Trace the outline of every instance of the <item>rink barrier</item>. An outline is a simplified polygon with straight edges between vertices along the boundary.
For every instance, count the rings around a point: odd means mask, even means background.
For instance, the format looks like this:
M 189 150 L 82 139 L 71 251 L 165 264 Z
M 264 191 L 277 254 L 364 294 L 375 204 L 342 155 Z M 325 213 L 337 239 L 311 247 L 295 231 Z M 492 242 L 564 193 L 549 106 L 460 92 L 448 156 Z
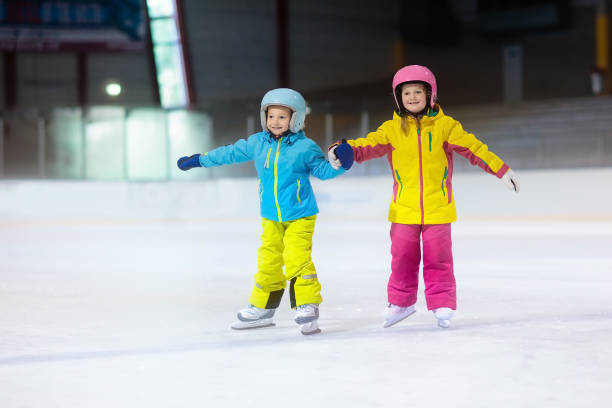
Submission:
M 189 182 L 166 182 L 144 183 L 127 182 L 14 180 L 0 182 L 0 225 L 24 225 L 46 222 L 56 222 L 65 225 L 84 222 L 94 224 L 165 222 L 235 222 L 259 219 L 258 179 L 254 178 L 218 179 Z M 612 218 L 612 189 L 601 189 L 612 180 L 612 167 L 566 170 L 532 170 L 517 173 L 521 184 L 521 193 L 510 192 L 499 179 L 483 172 L 456 174 L 453 178 L 453 195 L 457 206 L 458 220 L 531 220 L 604 221 Z M 393 177 L 389 176 L 345 177 L 324 181 L 313 179 L 312 183 L 320 210 L 319 219 L 386 220 L 393 189 Z

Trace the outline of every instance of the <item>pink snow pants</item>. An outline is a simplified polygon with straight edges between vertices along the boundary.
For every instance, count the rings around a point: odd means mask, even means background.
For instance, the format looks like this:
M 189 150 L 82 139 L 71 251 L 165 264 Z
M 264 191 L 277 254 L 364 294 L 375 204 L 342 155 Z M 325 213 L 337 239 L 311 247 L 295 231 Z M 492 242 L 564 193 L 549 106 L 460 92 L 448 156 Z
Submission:
M 390 232 L 391 240 L 392 270 L 388 284 L 388 302 L 403 307 L 416 304 L 419 278 L 419 268 L 421 257 L 421 233 L 423 244 L 423 278 L 425 285 L 425 294 L 428 310 L 446 307 L 456 310 L 456 285 L 453 270 L 451 231 L 451 224 L 422 225 L 414 224 L 402 224 L 392 223 Z

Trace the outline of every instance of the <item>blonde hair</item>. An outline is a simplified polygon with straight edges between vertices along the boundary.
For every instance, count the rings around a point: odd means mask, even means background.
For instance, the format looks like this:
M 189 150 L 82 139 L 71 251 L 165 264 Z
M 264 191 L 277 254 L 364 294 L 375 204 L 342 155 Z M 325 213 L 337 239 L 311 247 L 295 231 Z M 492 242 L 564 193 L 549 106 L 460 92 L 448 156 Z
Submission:
M 401 118 L 401 128 L 403 133 L 407 136 L 409 132 L 408 126 L 407 119 L 405 115 L 402 115 Z
M 407 136 L 408 136 L 410 132 L 410 122 L 408 119 L 409 117 L 413 117 L 418 123 L 419 119 L 419 118 L 413 115 L 409 114 L 407 115 L 402 115 L 401 118 L 401 125 L 402 131 L 406 137 Z

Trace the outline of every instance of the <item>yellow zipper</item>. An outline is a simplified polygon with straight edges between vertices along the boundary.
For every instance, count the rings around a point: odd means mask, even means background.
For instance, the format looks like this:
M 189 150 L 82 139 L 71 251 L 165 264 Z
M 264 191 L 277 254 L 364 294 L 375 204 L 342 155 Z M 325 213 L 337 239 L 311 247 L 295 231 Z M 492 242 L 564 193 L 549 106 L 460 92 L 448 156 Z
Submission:
M 278 222 L 282 222 L 281 211 L 278 199 L 277 189 L 278 185 L 278 160 L 280 151 L 281 143 L 281 142 L 283 138 L 281 137 L 278 141 L 277 149 L 275 157 L 274 166 L 274 191 L 275 203 L 277 208 L 278 218 Z

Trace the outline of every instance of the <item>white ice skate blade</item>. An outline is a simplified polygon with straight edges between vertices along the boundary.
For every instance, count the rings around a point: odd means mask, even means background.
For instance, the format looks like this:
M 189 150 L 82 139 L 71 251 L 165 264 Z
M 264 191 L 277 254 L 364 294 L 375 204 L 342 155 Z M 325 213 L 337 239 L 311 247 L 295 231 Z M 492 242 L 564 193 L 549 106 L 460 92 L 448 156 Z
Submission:
M 390 327 L 396 324 L 415 313 L 417 311 L 414 309 L 410 310 L 407 310 L 403 313 L 399 313 L 395 314 L 388 319 L 385 320 L 383 327 L 386 328 Z
M 321 333 L 321 329 L 319 328 L 317 320 L 316 319 L 312 321 L 301 325 L 300 330 L 303 335 L 311 335 Z
M 450 320 L 448 319 L 439 319 L 438 322 L 438 326 L 442 328 L 449 328 L 450 326 Z
M 251 321 L 241 321 L 239 320 L 231 324 L 231 328 L 236 330 L 240 330 L 260 328 L 266 327 L 275 326 L 275 324 L 270 317 L 269 319 L 263 319 Z
M 319 328 L 316 329 L 312 331 L 301 331 L 301 334 L 306 335 L 312 335 L 321 333 L 321 329 Z

